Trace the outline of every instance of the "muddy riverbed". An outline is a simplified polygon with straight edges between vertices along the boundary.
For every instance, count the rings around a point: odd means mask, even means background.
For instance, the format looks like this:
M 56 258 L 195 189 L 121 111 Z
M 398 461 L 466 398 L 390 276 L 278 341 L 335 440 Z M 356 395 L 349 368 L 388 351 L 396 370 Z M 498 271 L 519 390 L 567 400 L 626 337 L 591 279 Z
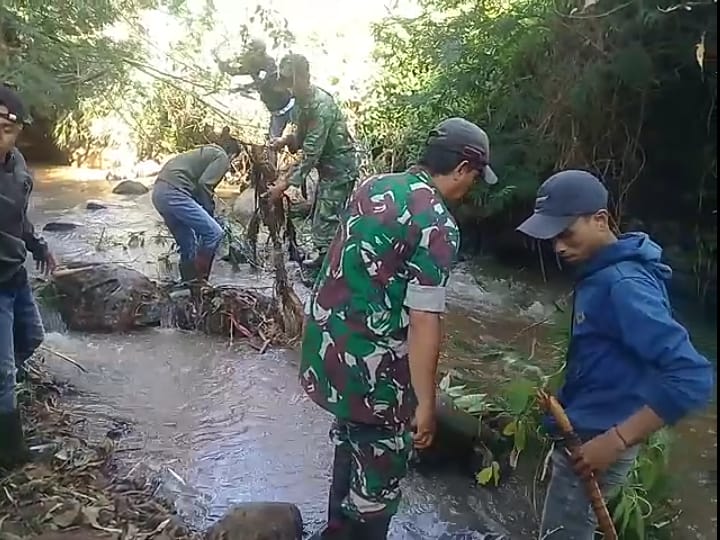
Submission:
M 47 345 L 80 361 L 89 373 L 82 373 L 66 363 L 49 360 L 55 375 L 68 379 L 80 392 L 71 405 L 103 434 L 110 428 L 124 433 L 120 447 L 128 467 L 152 471 L 166 479 L 165 488 L 176 497 L 178 508 L 198 528 L 218 518 L 234 501 L 283 500 L 297 503 L 311 529 L 323 519 L 331 453 L 327 437 L 330 418 L 305 398 L 297 383 L 296 360 L 292 351 L 270 351 L 261 355 L 241 345 L 164 327 L 128 335 L 85 335 L 65 332 L 50 319 Z M 155 279 L 174 269 L 161 261 L 170 247 L 169 238 L 147 196 L 115 196 L 101 172 L 60 169 L 37 169 L 31 215 L 38 229 L 54 219 L 78 224 L 76 230 L 44 234 L 62 261 L 111 261 L 129 264 Z M 447 472 L 428 475 L 412 474 L 405 485 L 402 509 L 393 526 L 393 539 L 477 539 L 501 536 L 515 539 L 532 538 L 536 517 L 529 482 L 520 475 L 496 491 L 478 489 L 469 478 Z M 543 348 L 546 330 L 535 322 L 548 316 L 561 289 L 542 287 L 464 264 L 453 277 L 450 294 L 453 310 L 445 322 L 454 344 L 445 365 L 490 372 L 493 367 L 479 365 L 471 351 L 479 344 L 513 339 L 528 352 Z M 682 511 L 676 538 L 709 538 L 716 534 L 716 417 L 713 412 L 681 427 L 674 460 L 681 479 L 678 490 Z M 214 270 L 214 281 L 253 287 L 270 287 L 271 277 L 241 266 L 236 272 L 220 260 Z M 87 211 L 87 200 L 107 202 L 107 209 Z M 308 293 L 299 284 L 296 289 L 301 297 Z

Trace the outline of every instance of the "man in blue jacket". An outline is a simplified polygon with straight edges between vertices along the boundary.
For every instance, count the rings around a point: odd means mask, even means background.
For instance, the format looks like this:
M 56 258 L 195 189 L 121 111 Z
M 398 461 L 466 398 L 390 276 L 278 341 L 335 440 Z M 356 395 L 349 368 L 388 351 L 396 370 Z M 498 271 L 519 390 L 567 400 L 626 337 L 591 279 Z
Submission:
M 673 318 L 666 285 L 672 270 L 661 262 L 662 249 L 645 234 L 635 233 L 617 236 L 611 231 L 607 207 L 608 193 L 600 181 L 588 172 L 568 170 L 556 174 L 543 183 L 537 194 L 534 214 L 519 226 L 518 230 L 536 239 L 552 240 L 555 252 L 566 262 L 577 268 L 565 382 L 558 396 L 584 446 L 569 460 L 563 448 L 553 454 L 553 470 L 544 508 L 540 537 L 552 534 L 552 540 L 592 540 L 596 524 L 581 478 L 596 474 L 605 493 L 624 482 L 638 451 L 638 445 L 663 426 L 672 425 L 689 413 L 707 406 L 713 387 L 713 372 L 710 363 L 694 348 L 684 327 Z M 554 426 L 548 423 L 551 434 Z

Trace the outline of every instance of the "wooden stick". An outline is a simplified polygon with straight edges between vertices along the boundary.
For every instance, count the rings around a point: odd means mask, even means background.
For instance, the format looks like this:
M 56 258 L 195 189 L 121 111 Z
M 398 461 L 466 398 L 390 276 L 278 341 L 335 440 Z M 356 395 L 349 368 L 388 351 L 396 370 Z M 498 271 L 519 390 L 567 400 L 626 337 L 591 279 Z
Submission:
M 538 400 L 541 407 L 546 412 L 552 415 L 565 439 L 568 449 L 573 452 L 580 448 L 581 442 L 574 430 L 572 425 L 562 406 L 555 397 L 540 389 L 537 394 Z M 618 536 L 612 519 L 608 510 L 607 506 L 595 477 L 594 476 L 585 481 L 585 487 L 601 531 L 603 533 L 605 540 L 617 540 Z
M 63 360 L 73 365 L 85 373 L 88 373 L 87 369 L 86 369 L 79 363 L 68 356 L 64 354 L 54 350 L 44 345 L 40 345 L 40 349 L 50 353 Z

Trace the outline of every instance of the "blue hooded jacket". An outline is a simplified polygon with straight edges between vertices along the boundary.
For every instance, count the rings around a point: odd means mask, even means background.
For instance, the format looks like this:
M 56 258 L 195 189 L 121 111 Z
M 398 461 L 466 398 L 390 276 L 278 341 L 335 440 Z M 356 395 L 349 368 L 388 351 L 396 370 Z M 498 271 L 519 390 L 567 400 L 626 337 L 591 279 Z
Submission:
M 632 233 L 619 236 L 618 241 L 605 248 L 580 268 L 574 294 L 571 336 L 568 352 L 565 382 L 558 396 L 579 436 L 586 440 L 622 422 L 647 405 L 670 426 L 690 412 L 706 406 L 713 391 L 713 367 L 694 347 L 684 327 L 673 318 L 666 285 L 672 274 L 670 267 L 661 263 L 662 249 L 645 234 Z

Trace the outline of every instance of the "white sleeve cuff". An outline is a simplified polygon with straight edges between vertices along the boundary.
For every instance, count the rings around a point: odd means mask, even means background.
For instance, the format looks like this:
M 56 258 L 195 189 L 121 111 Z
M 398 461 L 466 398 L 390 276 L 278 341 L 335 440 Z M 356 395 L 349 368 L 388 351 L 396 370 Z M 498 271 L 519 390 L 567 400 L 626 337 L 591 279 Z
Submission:
M 443 286 L 424 286 L 413 283 L 408 283 L 404 305 L 409 308 L 415 310 L 436 313 L 444 313 L 446 310 L 446 288 Z

